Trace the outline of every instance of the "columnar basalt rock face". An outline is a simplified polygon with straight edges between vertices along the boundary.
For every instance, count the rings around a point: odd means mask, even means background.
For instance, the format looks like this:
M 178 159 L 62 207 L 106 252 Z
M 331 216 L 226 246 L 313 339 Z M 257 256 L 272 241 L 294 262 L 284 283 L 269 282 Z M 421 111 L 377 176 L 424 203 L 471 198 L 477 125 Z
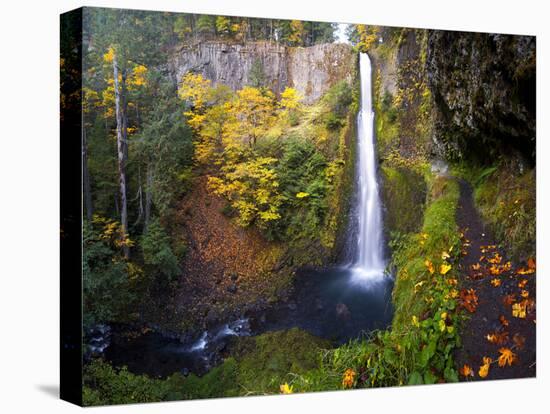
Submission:
M 515 151 L 534 164 L 535 138 L 535 89 L 536 67 L 536 37 L 435 31 L 429 33 L 427 65 L 429 83 L 437 108 L 435 137 L 444 151 L 456 156 L 467 154 L 478 154 L 482 157 L 491 157 L 491 151 Z
M 289 47 L 266 41 L 242 43 L 204 42 L 177 50 L 170 61 L 171 74 L 178 80 L 188 71 L 200 73 L 215 84 L 222 83 L 236 90 L 252 83 L 251 75 L 254 65 L 258 65 L 262 70 L 266 85 L 279 94 L 287 87 L 294 87 L 302 94 L 305 103 L 312 103 L 319 99 L 332 85 L 341 80 L 352 82 L 356 56 L 348 44 L 321 44 L 309 47 Z

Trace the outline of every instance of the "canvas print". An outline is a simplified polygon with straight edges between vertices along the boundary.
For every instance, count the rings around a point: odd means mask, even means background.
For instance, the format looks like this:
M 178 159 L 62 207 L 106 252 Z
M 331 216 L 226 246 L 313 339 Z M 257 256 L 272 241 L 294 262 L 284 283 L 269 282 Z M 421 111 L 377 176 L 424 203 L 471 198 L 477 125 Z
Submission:
M 87 406 L 161 401 L 294 393 L 534 377 L 536 372 L 536 44 L 535 36 L 389 27 L 356 23 L 350 24 L 85 7 L 61 16 L 62 203 L 62 268 L 77 260 L 72 272 L 62 271 L 62 397 Z M 76 209 L 69 213 L 69 201 L 76 200 Z

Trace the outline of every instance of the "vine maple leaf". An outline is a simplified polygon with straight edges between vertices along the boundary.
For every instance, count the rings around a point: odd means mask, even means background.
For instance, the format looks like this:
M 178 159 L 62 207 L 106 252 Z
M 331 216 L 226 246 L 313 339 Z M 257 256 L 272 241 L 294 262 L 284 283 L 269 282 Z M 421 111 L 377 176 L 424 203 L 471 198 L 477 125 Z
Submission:
M 501 315 L 499 318 L 499 320 L 501 324 L 503 327 L 507 327 L 509 325 L 509 321 L 503 316 L 505 315 Z
M 470 288 L 471 289 L 462 289 L 459 294 L 460 300 L 460 305 L 466 309 L 471 313 L 474 313 L 477 307 L 478 303 L 478 297 L 475 290 Z
M 528 280 L 526 279 L 524 279 L 519 282 L 518 281 L 518 286 L 520 289 L 524 289 L 526 285 L 528 282 Z
M 512 315 L 517 318 L 525 318 L 526 316 L 526 307 L 524 302 L 520 302 L 522 303 L 516 303 L 512 305 Z
M 497 278 L 495 278 L 491 280 L 491 284 L 495 287 L 499 287 L 501 284 L 501 280 Z
M 498 363 L 499 367 L 503 367 L 507 365 L 510 366 L 516 361 L 517 357 L 509 348 L 500 348 L 499 351 L 501 355 L 500 355 L 498 359 Z
M 426 259 L 425 264 L 427 268 L 431 275 L 432 274 L 435 272 L 435 271 L 433 263 L 429 260 L 427 260 Z
M 342 386 L 345 388 L 350 388 L 353 386 L 356 374 L 356 372 L 352 369 L 347 369 L 344 373 L 342 381 Z
M 478 375 L 482 378 L 488 377 L 487 376 L 489 372 L 490 364 L 492 363 L 492 359 L 489 357 L 483 357 L 483 363 L 480 367 L 478 373 Z
M 293 386 L 289 386 L 289 384 L 287 383 L 283 383 L 285 384 L 280 385 L 280 392 L 283 394 L 292 394 L 293 392 Z
M 464 366 L 459 369 L 459 372 L 462 376 L 467 377 L 472 377 L 474 376 L 474 372 L 470 366 L 466 364 L 464 364 Z
M 442 264 L 440 267 L 440 273 L 441 275 L 445 275 L 452 267 L 451 265 L 447 264 Z
M 508 341 L 508 339 L 509 333 L 505 331 L 506 332 L 498 332 L 486 335 L 486 339 L 490 342 L 497 345 L 500 345 Z
M 515 294 L 508 294 L 503 297 L 503 303 L 507 306 L 509 306 L 516 302 L 516 299 Z

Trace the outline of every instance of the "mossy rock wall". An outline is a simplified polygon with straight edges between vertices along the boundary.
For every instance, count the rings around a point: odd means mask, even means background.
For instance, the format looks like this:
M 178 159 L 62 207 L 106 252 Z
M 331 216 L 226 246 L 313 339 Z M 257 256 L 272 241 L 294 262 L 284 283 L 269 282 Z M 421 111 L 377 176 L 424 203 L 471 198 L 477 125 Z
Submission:
M 405 167 L 392 167 L 387 165 L 383 165 L 380 169 L 381 179 L 381 195 L 383 200 L 385 213 L 384 217 L 386 236 L 390 238 L 392 233 L 397 233 L 404 234 L 417 231 L 422 223 L 424 201 L 426 196 L 426 184 L 423 177 L 414 171 Z

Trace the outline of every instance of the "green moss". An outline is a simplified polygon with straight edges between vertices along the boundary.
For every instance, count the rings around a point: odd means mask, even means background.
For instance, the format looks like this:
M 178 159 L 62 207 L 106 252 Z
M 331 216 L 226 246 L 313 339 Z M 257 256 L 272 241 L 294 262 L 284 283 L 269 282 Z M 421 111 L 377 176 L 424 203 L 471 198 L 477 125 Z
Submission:
M 478 181 L 474 194 L 476 203 L 484 220 L 489 226 L 499 243 L 505 247 L 509 255 L 516 260 L 536 256 L 536 181 L 534 169 L 528 170 L 522 174 L 517 175 L 513 173 L 513 169 L 504 165 Z
M 426 185 L 422 176 L 416 172 L 405 167 L 393 167 L 383 164 L 381 167 L 381 183 L 382 197 L 386 210 L 386 214 L 384 218 L 384 223 L 388 236 L 395 233 L 404 234 L 417 231 L 422 223 L 423 211 L 426 193 Z
M 320 363 L 320 357 L 321 351 L 330 347 L 330 342 L 313 336 L 297 328 L 285 331 L 271 332 L 252 338 L 240 338 L 240 343 L 235 353 L 239 364 L 237 381 L 242 388 L 248 394 L 278 393 L 281 384 L 287 382 L 291 383 L 294 376 L 303 374 L 318 367 Z
M 410 325 L 411 319 L 413 315 L 420 317 L 431 309 L 431 304 L 419 298 L 415 286 L 419 283 L 432 283 L 429 273 L 426 271 L 425 260 L 431 260 L 437 268 L 443 262 L 440 258 L 442 251 L 452 250 L 456 255 L 460 250 L 460 240 L 455 217 L 459 194 L 459 188 L 456 181 L 443 177 L 437 177 L 431 183 L 430 201 L 426 209 L 421 234 L 410 236 L 406 244 L 400 249 L 394 253 L 394 262 L 399 270 L 393 293 L 393 300 L 395 308 L 395 314 L 392 326 L 397 330 L 403 329 Z

